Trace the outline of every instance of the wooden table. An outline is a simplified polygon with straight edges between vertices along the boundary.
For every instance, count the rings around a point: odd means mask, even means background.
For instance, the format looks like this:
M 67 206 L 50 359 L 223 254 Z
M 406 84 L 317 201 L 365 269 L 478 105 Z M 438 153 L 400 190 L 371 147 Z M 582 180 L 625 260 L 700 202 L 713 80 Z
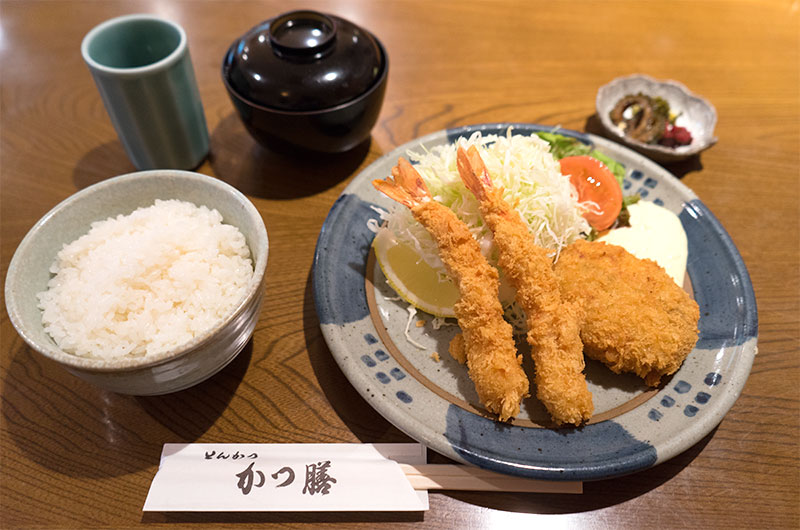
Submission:
M 800 290 L 799 184 L 800 98 L 797 2 L 603 2 L 421 1 L 126 1 L 5 1 L 0 4 L 2 228 L 2 275 L 22 237 L 40 217 L 61 200 L 95 182 L 133 170 L 115 134 L 78 48 L 85 33 L 102 20 L 126 13 L 153 12 L 185 26 L 211 134 L 212 155 L 198 170 L 233 184 L 249 196 L 263 215 L 271 240 L 266 301 L 252 341 L 234 363 L 205 383 L 172 396 L 140 398 L 100 391 L 67 373 L 28 348 L 2 313 L 0 527 L 15 527 L 256 526 L 264 523 L 294 526 L 478 528 L 545 525 L 594 528 L 694 527 L 701 528 L 798 528 L 800 511 L 798 330 Z M 592 130 L 596 89 L 615 77 L 636 72 L 680 80 L 717 106 L 719 143 L 696 160 L 668 167 L 708 205 L 727 229 L 749 268 L 759 307 L 759 353 L 741 397 L 717 429 L 692 448 L 666 463 L 631 476 L 586 484 L 582 495 L 433 492 L 429 512 L 409 514 L 143 514 L 142 506 L 164 442 L 404 442 L 410 439 L 378 415 L 354 390 L 335 363 L 321 335 L 311 293 L 312 258 L 318 233 L 332 203 L 355 174 L 392 148 L 421 135 L 448 127 L 492 121 L 520 121 Z M 391 71 L 385 103 L 369 147 L 331 162 L 291 161 L 257 146 L 240 124 L 219 77 L 222 55 L 234 38 L 260 21 L 299 6 L 332 12 L 373 30 L 390 51 Z

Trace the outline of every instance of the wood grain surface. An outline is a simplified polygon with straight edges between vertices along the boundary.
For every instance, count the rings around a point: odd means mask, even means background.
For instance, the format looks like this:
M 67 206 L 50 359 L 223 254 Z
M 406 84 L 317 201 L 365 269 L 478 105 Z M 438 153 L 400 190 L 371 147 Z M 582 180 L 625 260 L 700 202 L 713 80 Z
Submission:
M 27 347 L 2 311 L 0 394 L 0 528 L 237 527 L 263 526 L 369 528 L 418 526 L 434 528 L 533 527 L 638 528 L 797 528 L 800 524 L 800 235 L 800 63 L 797 1 L 560 2 L 373 0 L 316 1 L 1 1 L 0 6 L 0 217 L 2 278 L 19 242 L 36 221 L 59 201 L 95 182 L 133 170 L 116 136 L 79 50 L 81 39 L 95 24 L 117 15 L 146 11 L 172 19 L 185 27 L 211 135 L 211 156 L 198 170 L 237 186 L 255 203 L 266 223 L 271 243 L 265 304 L 252 340 L 235 362 L 211 379 L 189 390 L 162 397 L 131 397 L 101 391 L 68 374 Z M 754 286 L 759 312 L 759 352 L 742 395 L 719 426 L 694 447 L 664 464 L 630 476 L 585 484 L 583 495 L 447 492 L 431 493 L 431 509 L 425 513 L 329 514 L 144 514 L 142 506 L 164 442 L 403 442 L 411 440 L 378 415 L 354 390 L 335 363 L 321 335 L 311 293 L 312 256 L 319 230 L 334 200 L 355 174 L 386 152 L 418 136 L 447 127 L 494 121 L 522 121 L 596 132 L 594 101 L 598 87 L 618 76 L 639 72 L 679 80 L 711 101 L 719 111 L 718 144 L 697 158 L 669 167 L 718 216 L 742 254 Z M 238 121 L 220 78 L 221 57 L 234 38 L 264 19 L 300 6 L 334 13 L 373 30 L 389 51 L 391 64 L 385 103 L 369 144 L 346 155 L 295 160 L 257 146 Z

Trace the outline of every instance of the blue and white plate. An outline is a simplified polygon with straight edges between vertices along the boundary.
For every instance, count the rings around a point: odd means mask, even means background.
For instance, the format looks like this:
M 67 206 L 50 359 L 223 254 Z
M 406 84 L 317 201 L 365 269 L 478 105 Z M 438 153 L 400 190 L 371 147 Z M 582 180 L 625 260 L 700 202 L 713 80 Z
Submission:
M 592 145 L 626 166 L 625 194 L 639 193 L 644 199 L 656 202 L 678 214 L 689 239 L 688 288 L 700 306 L 699 339 L 681 369 L 656 389 L 648 389 L 637 377 L 614 374 L 597 362 L 587 361 L 587 380 L 594 397 L 595 417 L 582 428 L 548 428 L 546 411 L 534 397 L 528 398 L 513 425 L 495 422 L 481 407 L 465 368 L 449 357 L 447 346 L 457 326 L 432 329 L 430 316 L 419 312 L 414 319 L 425 323 L 408 327 L 407 304 L 397 299 L 372 257 L 370 220 L 380 220 L 374 207 L 389 209 L 394 203 L 374 189 L 370 181 L 387 176 L 400 155 L 451 142 L 477 131 L 487 134 L 504 134 L 509 126 L 516 135 L 554 129 L 531 124 L 493 123 L 439 131 L 405 144 L 371 164 L 347 186 L 328 214 L 317 243 L 313 276 L 315 302 L 324 338 L 346 377 L 362 396 L 390 422 L 419 442 L 452 459 L 508 474 L 550 480 L 592 480 L 618 476 L 654 466 L 691 447 L 719 423 L 741 393 L 757 350 L 757 312 L 753 289 L 742 258 L 723 227 L 694 193 L 663 168 L 625 147 L 596 136 L 564 130 L 556 131 Z M 420 349 L 406 338 L 406 330 L 425 349 Z M 530 361 L 525 361 L 526 372 L 532 374 Z

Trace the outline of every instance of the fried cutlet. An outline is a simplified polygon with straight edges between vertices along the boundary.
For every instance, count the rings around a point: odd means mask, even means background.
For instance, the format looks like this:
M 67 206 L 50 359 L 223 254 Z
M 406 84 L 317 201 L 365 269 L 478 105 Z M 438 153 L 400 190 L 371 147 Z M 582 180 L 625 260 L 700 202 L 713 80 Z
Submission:
M 616 373 L 632 372 L 643 378 L 648 385 L 657 387 L 662 377 L 676 372 L 693 348 L 698 338 L 699 309 L 697 303 L 654 261 L 638 259 L 621 247 L 604 243 L 579 240 L 563 250 L 554 268 L 563 298 L 575 304 L 581 312 L 581 338 L 584 344 L 584 352 L 588 357 L 601 361 Z

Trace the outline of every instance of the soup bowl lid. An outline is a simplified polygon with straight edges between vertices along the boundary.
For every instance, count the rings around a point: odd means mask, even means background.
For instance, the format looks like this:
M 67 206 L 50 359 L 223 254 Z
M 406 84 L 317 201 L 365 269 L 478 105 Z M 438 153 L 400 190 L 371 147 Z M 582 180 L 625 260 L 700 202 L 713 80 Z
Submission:
M 258 105 L 286 111 L 313 111 L 340 105 L 359 96 L 371 88 L 381 77 L 385 64 L 382 48 L 371 33 L 340 17 L 309 10 L 288 12 L 260 23 L 236 40 L 229 49 L 223 61 L 223 76 L 229 87 L 241 97 Z

